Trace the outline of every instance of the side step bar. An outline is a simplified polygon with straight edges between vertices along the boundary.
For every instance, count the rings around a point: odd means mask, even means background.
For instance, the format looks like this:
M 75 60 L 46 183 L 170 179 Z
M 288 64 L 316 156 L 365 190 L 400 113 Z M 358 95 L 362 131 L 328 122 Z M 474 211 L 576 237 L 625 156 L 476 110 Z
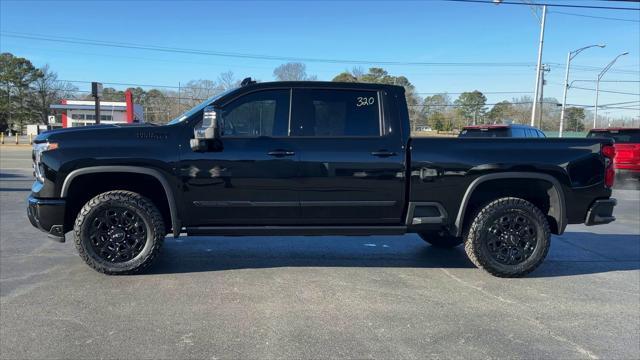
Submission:
M 206 235 L 229 236 L 270 236 L 274 235 L 281 236 L 319 236 L 334 235 L 355 236 L 378 235 L 399 235 L 407 233 L 407 226 L 214 226 L 212 227 L 187 227 L 186 230 L 188 236 Z

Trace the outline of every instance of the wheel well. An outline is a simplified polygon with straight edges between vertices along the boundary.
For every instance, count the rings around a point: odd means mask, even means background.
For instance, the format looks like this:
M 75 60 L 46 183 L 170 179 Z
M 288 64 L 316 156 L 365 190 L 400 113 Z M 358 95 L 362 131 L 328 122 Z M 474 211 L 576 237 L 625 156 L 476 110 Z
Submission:
M 526 179 L 510 178 L 508 179 L 497 179 L 485 181 L 476 187 L 471 196 L 466 206 L 462 223 L 463 227 L 468 226 L 477 212 L 490 202 L 499 198 L 506 197 L 514 197 L 521 198 L 530 202 L 540 209 L 542 213 L 546 215 L 552 233 L 559 234 L 560 231 L 561 213 L 560 207 L 564 205 L 557 190 L 551 182 L 540 179 Z
M 64 226 L 66 232 L 73 228 L 76 216 L 84 205 L 92 198 L 104 192 L 115 190 L 125 190 L 138 193 L 148 198 L 158 208 L 162 215 L 167 233 L 171 228 L 171 217 L 167 195 L 160 181 L 151 175 L 135 173 L 119 172 L 98 172 L 78 176 L 71 181 L 66 197 L 65 223 Z

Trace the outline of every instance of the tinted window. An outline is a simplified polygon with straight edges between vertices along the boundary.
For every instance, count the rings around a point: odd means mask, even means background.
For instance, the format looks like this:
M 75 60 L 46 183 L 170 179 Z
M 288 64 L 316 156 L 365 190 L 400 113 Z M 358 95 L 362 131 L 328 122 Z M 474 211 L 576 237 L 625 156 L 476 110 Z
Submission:
M 604 137 L 613 138 L 616 143 L 640 143 L 640 129 L 631 129 L 629 130 L 621 130 L 599 131 L 592 131 L 588 133 L 587 137 Z
M 269 136 L 287 136 L 290 90 L 269 90 L 255 92 L 241 97 L 226 105 L 218 112 L 224 122 L 224 127 L 223 136 L 244 136 L 248 137 Z
M 459 135 L 459 137 L 508 137 L 508 128 L 491 128 L 489 129 L 463 129 Z
M 514 137 L 526 137 L 525 129 L 521 128 L 511 128 L 511 136 Z
M 379 98 L 376 91 L 344 90 L 296 89 L 293 93 L 293 101 L 291 125 L 291 136 L 380 136 Z

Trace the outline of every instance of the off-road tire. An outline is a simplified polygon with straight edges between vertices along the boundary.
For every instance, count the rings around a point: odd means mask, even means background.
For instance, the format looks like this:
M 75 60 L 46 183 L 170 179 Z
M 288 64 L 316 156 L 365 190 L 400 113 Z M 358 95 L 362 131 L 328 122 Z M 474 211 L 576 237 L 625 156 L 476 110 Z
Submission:
M 467 227 L 464 234 L 465 250 L 470 260 L 478 267 L 498 277 L 521 277 L 536 269 L 547 256 L 550 245 L 550 230 L 548 222 L 544 214 L 533 204 L 523 199 L 512 197 L 506 197 L 495 200 L 484 207 L 474 216 L 472 224 Z M 525 216 L 535 230 L 536 244 L 529 257 L 516 264 L 506 264 L 502 263 L 492 256 L 488 244 L 488 233 L 495 221 L 508 214 Z
M 99 272 L 112 275 L 131 274 L 139 273 L 145 269 L 156 259 L 159 254 L 166 234 L 163 217 L 153 202 L 139 194 L 128 191 L 116 190 L 99 194 L 87 202 L 77 215 L 74 228 L 74 242 L 81 258 L 91 267 Z M 90 233 L 92 224 L 100 212 L 113 207 L 126 210 L 140 218 L 144 224 L 146 241 L 138 254 L 127 261 L 119 262 L 111 262 L 98 255 L 91 244 Z
M 463 243 L 462 237 L 455 237 L 445 233 L 434 231 L 430 231 L 428 232 L 423 232 L 418 234 L 421 239 L 433 246 L 439 248 L 453 248 L 458 246 Z

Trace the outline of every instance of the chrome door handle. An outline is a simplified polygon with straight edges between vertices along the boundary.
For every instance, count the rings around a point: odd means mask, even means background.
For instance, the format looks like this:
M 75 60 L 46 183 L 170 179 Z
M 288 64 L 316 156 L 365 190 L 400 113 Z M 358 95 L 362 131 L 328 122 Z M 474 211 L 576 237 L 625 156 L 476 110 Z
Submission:
M 395 156 L 398 154 L 395 152 L 384 150 L 381 150 L 372 152 L 371 153 L 372 156 L 381 157 L 388 157 Z
M 277 157 L 295 156 L 295 152 L 291 151 L 283 150 L 278 149 L 278 150 L 269 151 L 267 154 L 270 156 Z

